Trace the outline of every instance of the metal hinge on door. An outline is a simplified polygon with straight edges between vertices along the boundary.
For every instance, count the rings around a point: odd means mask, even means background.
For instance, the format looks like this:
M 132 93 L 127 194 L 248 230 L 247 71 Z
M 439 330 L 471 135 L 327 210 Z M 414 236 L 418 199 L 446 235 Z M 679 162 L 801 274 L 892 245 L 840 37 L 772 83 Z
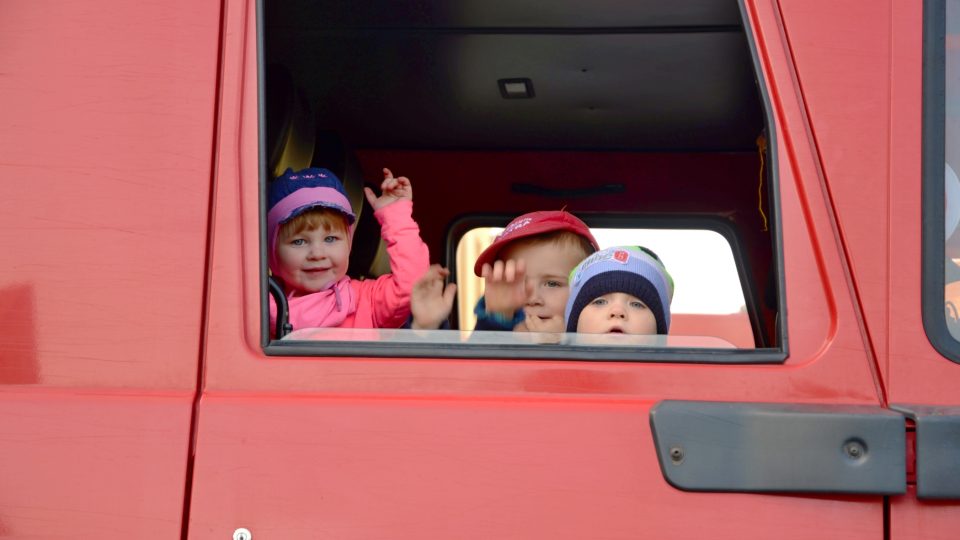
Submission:
M 960 407 L 942 407 L 915 405 L 892 405 L 892 409 L 905 415 L 914 425 L 914 443 L 912 449 L 908 447 L 907 452 L 913 454 L 912 469 L 915 477 L 917 496 L 922 499 L 960 499 Z
M 871 494 L 894 495 L 905 493 L 910 471 L 915 470 L 918 496 L 924 498 L 960 498 L 960 409 L 902 406 L 893 411 L 877 406 L 843 406 L 799 404 L 662 401 L 651 410 L 650 420 L 660 466 L 666 480 L 678 489 L 692 491 Z M 907 418 L 916 423 L 916 443 L 908 450 Z

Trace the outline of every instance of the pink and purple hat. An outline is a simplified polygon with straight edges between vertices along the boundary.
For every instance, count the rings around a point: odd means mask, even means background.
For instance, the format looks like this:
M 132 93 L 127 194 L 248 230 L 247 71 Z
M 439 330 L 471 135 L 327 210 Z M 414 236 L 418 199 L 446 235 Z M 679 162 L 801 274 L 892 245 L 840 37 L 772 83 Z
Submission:
M 273 269 L 276 265 L 275 245 L 281 225 L 309 210 L 317 208 L 328 208 L 344 214 L 352 230 L 356 217 L 341 181 L 329 170 L 321 168 L 308 168 L 296 172 L 288 168 L 282 175 L 270 183 L 268 197 L 268 215 L 267 213 L 270 265 Z

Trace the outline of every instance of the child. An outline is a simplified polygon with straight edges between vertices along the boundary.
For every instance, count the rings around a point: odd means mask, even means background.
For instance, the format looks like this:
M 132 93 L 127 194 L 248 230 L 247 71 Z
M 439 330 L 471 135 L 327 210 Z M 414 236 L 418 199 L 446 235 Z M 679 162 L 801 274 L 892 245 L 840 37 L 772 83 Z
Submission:
M 673 281 L 658 257 L 651 251 L 641 247 L 613 247 L 599 251 L 585 259 L 574 269 L 570 276 L 571 292 L 565 311 L 566 332 L 644 334 L 667 334 L 670 326 L 670 304 L 673 294 Z
M 355 216 L 342 184 L 332 172 L 320 168 L 310 168 L 295 172 L 289 169 L 269 186 L 268 237 L 269 268 L 285 289 L 289 308 L 289 321 L 293 328 L 326 327 L 393 328 L 401 326 L 410 314 L 410 294 L 414 283 L 429 267 L 428 249 L 419 236 L 419 229 L 412 217 L 412 185 L 406 177 L 394 178 L 389 169 L 383 169 L 382 195 L 378 197 L 368 188 L 364 188 L 365 195 L 382 227 L 381 234 L 387 246 L 392 272 L 373 280 L 354 281 L 346 275 L 352 239 Z M 270 306 L 271 330 L 276 320 L 276 307 L 271 297 Z
M 571 214 L 562 210 L 527 213 L 514 219 L 488 248 L 483 251 L 476 262 L 474 270 L 476 275 L 485 278 L 485 295 L 474 309 L 478 317 L 476 329 L 486 330 L 549 332 L 563 332 L 563 311 L 566 304 L 568 292 L 567 278 L 572 268 L 581 260 L 599 248 L 587 225 Z M 439 270 L 424 275 L 424 284 L 414 292 L 414 328 L 436 328 L 449 312 L 453 300 L 442 301 L 439 295 L 445 292 L 442 285 L 443 274 Z
M 527 213 L 513 220 L 487 249 L 482 252 L 475 264 L 475 274 L 485 279 L 485 293 L 475 309 L 478 330 L 506 330 L 540 332 L 563 332 L 563 314 L 569 292 L 568 279 L 570 270 L 581 260 L 598 249 L 598 244 L 586 225 L 570 213 L 560 210 Z

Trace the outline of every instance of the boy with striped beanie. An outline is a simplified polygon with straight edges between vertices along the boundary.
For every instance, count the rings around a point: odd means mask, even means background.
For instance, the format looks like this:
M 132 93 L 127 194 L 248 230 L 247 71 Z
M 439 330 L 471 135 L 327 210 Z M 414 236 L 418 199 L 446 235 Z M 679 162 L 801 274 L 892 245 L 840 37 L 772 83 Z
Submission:
M 641 247 L 612 247 L 600 251 L 586 258 L 573 269 L 570 279 L 570 296 L 565 310 L 566 332 L 589 333 L 667 334 L 670 326 L 670 304 L 673 294 L 673 281 L 660 260 L 652 251 Z

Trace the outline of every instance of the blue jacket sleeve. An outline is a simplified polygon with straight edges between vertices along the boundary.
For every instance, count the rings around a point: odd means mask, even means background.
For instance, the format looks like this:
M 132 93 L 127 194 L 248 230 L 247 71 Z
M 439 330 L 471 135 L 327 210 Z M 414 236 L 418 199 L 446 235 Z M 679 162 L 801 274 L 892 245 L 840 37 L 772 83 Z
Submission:
M 477 316 L 477 323 L 474 330 L 507 331 L 512 331 L 515 326 L 524 320 L 525 316 L 522 309 L 516 311 L 512 320 L 508 320 L 497 314 L 487 312 L 485 306 L 485 298 L 481 297 L 476 306 L 474 312 Z

